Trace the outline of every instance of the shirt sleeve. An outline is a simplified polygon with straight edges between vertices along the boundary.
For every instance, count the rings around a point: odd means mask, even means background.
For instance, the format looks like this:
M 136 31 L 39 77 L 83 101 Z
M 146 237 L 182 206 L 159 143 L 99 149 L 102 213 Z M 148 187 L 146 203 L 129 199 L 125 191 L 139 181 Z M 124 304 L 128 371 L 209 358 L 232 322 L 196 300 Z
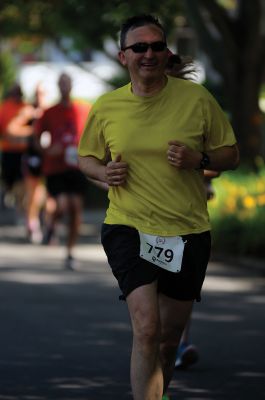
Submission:
M 93 107 L 89 114 L 84 131 L 83 132 L 80 139 L 78 149 L 78 154 L 81 156 L 92 156 L 98 159 L 103 160 L 105 157 L 105 151 L 106 145 L 102 126 L 99 121 L 95 109 Z
M 216 149 L 220 147 L 227 146 L 233 146 L 236 142 L 236 138 L 232 127 L 227 117 L 223 111 L 220 106 L 211 94 L 208 91 L 207 94 L 203 101 L 203 112 L 205 123 L 205 138 L 204 149 L 207 151 Z

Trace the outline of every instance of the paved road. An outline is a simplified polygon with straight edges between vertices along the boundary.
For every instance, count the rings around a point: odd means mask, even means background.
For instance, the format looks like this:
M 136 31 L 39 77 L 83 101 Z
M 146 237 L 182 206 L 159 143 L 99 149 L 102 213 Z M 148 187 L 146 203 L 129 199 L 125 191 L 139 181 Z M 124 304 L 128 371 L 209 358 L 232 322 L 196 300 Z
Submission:
M 119 292 L 106 263 L 106 259 L 99 244 L 99 224 L 92 221 L 83 226 L 83 236 L 77 248 L 78 267 L 75 272 L 64 271 L 62 267 L 63 249 L 57 246 L 51 247 L 35 246 L 25 243 L 23 227 L 5 226 L 0 227 L 0 341 L 0 400 L 131 400 L 129 380 L 130 327 L 125 304 L 117 300 Z M 223 263 L 211 262 L 206 280 L 202 304 L 195 305 L 192 330 L 194 343 L 200 348 L 200 358 L 199 363 L 188 371 L 176 371 L 171 387 L 172 400 L 261 400 L 265 398 L 264 314 L 265 296 L 265 277 L 249 268 L 238 268 Z

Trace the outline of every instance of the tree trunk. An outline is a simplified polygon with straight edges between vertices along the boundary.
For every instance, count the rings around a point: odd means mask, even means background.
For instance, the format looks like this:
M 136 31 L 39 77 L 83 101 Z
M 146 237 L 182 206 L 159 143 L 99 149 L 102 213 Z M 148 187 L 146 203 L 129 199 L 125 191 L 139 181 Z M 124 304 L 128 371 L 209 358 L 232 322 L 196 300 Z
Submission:
M 241 82 L 237 76 L 237 81 L 234 85 L 234 87 L 231 91 L 232 85 L 226 85 L 226 90 L 227 94 L 230 98 L 231 112 L 231 119 L 232 125 L 236 134 L 240 149 L 241 159 L 244 162 L 254 166 L 257 164 L 259 157 L 264 156 L 262 153 L 263 148 L 262 146 L 263 142 L 262 131 L 262 114 L 259 108 L 258 102 L 259 98 L 259 92 L 254 72 L 249 71 L 249 73 L 244 73 L 244 78 Z

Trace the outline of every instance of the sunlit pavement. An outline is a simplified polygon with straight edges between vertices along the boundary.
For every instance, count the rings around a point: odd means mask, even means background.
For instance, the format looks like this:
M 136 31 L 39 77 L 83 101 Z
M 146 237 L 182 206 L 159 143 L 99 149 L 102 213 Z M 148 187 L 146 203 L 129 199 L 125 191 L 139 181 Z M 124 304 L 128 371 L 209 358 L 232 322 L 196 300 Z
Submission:
M 64 250 L 62 246 L 45 246 L 28 244 L 24 237 L 24 227 L 20 226 L 0 226 L 0 315 L 1 325 L 0 334 L 1 344 L 0 367 L 0 400 L 96 400 L 131 399 L 129 380 L 129 363 L 131 339 L 130 326 L 125 303 L 118 300 L 119 291 L 107 265 L 106 259 L 99 242 L 100 222 L 92 218 L 82 226 L 82 236 L 75 253 L 77 263 L 75 271 L 66 271 L 63 267 Z M 250 267 L 241 268 L 223 263 L 211 262 L 209 267 L 201 303 L 195 303 L 192 328 L 192 342 L 197 345 L 200 353 L 199 362 L 187 371 L 176 371 L 170 392 L 173 400 L 236 400 L 260 400 L 265 398 L 265 359 L 264 355 L 265 301 L 265 276 Z

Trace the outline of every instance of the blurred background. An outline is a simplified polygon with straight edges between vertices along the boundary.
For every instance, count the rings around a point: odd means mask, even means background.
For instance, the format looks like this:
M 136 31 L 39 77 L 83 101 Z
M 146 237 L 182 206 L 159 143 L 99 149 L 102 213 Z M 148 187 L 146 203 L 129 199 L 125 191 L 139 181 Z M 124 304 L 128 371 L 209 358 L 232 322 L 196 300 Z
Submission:
M 127 72 L 120 66 L 117 59 L 119 26 L 124 19 L 134 14 L 151 13 L 159 17 L 167 31 L 169 48 L 172 52 L 193 58 L 197 68 L 197 80 L 211 91 L 227 114 L 234 128 L 241 152 L 241 165 L 237 171 L 227 172 L 212 181 L 213 198 L 208 202 L 213 229 L 213 246 L 216 256 L 225 255 L 265 259 L 265 122 L 265 2 L 261 0 L 162 0 L 107 0 L 24 0 L 1 0 L 0 7 L 0 98 L 2 102 L 15 81 L 20 84 L 26 101 L 32 102 L 37 85 L 42 84 L 47 94 L 45 100 L 47 106 L 54 104 L 58 99 L 57 79 L 60 74 L 67 71 L 73 82 L 72 97 L 80 101 L 91 104 L 103 93 L 128 82 Z M 104 211 L 107 205 L 107 194 L 88 183 L 86 207 L 90 212 Z M 4 216 L 14 205 L 11 199 L 5 199 L 1 184 L 1 200 L 0 217 Z

